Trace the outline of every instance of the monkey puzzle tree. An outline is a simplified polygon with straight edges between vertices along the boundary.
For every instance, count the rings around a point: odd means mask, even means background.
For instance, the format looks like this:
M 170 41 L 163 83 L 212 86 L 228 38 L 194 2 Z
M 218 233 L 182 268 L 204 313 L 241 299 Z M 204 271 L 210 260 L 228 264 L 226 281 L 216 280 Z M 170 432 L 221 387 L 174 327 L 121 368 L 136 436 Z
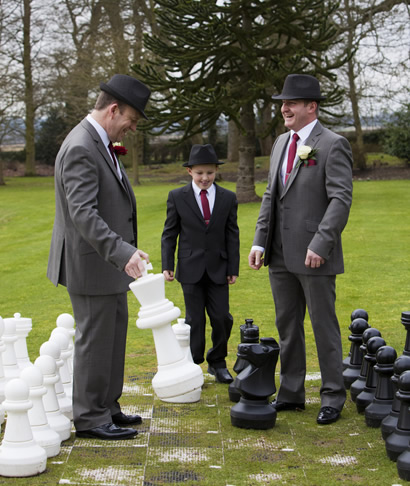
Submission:
M 240 203 L 257 200 L 254 182 L 255 125 L 255 105 L 266 106 L 271 102 L 271 95 L 280 91 L 287 73 L 303 72 L 335 80 L 330 71 L 344 63 L 343 56 L 330 60 L 325 53 L 337 40 L 337 30 L 331 20 L 336 7 L 332 1 L 314 0 L 235 0 L 223 3 L 215 0 L 158 0 L 156 14 L 160 33 L 145 35 L 145 46 L 152 54 L 152 58 L 144 65 L 134 65 L 135 72 L 153 90 L 150 114 L 151 122 L 147 127 L 169 133 L 183 133 L 182 140 L 210 129 L 222 115 L 236 123 L 239 129 L 239 163 L 237 179 L 237 196 Z

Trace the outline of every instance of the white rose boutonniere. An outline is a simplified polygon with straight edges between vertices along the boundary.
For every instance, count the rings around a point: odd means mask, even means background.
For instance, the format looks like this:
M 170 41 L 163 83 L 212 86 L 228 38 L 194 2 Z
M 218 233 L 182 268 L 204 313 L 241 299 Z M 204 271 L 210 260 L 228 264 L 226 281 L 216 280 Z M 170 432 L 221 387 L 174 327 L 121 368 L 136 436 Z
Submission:
M 303 145 L 297 148 L 297 156 L 298 154 L 300 160 L 299 161 L 296 167 L 297 169 L 300 165 L 304 164 L 305 166 L 309 166 L 316 165 L 316 155 L 318 151 L 318 149 L 314 149 L 311 147 L 307 145 Z

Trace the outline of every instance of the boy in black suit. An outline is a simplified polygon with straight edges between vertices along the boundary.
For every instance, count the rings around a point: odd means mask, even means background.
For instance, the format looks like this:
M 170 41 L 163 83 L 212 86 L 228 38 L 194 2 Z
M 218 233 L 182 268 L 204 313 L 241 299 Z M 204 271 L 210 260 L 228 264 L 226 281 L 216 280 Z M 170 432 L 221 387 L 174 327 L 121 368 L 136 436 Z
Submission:
M 175 277 L 182 285 L 186 310 L 186 323 L 191 326 L 191 350 L 194 362 L 198 364 L 204 362 L 205 342 L 205 309 L 209 317 L 212 329 L 212 346 L 207 353 L 208 371 L 219 383 L 231 383 L 233 379 L 226 367 L 227 345 L 233 323 L 233 318 L 229 311 L 229 284 L 235 284 L 239 271 L 239 229 L 237 223 L 237 201 L 235 193 L 219 186 L 214 183 L 218 165 L 223 163 L 218 160 L 212 144 L 192 146 L 189 161 L 184 164 L 192 178 L 192 182 L 183 187 L 170 191 L 167 203 L 167 215 L 161 240 L 162 254 L 162 271 L 167 282 L 174 280 L 175 251 L 178 237 L 178 259 Z

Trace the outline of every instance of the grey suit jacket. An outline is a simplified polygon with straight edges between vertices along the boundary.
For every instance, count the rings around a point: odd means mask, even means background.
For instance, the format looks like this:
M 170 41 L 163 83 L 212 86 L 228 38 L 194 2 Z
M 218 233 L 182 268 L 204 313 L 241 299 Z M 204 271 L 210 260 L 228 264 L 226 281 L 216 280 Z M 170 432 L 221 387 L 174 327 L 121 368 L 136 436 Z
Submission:
M 177 280 L 182 283 L 191 284 L 198 282 L 206 270 L 212 281 L 218 284 L 224 284 L 228 275 L 239 275 L 239 229 L 237 223 L 237 201 L 235 193 L 216 185 L 215 203 L 209 224 L 205 223 L 194 194 L 191 183 L 183 187 L 170 191 L 167 203 L 167 216 L 164 226 L 161 243 L 162 251 L 162 270 L 174 270 L 176 245 L 178 239 L 178 260 L 176 274 Z
M 347 222 L 352 200 L 352 155 L 350 145 L 346 139 L 330 131 L 317 122 L 305 144 L 317 149 L 316 164 L 312 166 L 301 165 L 293 170 L 283 191 L 279 194 L 280 183 L 278 180 L 280 167 L 289 138 L 289 133 L 279 136 L 273 145 L 270 162 L 270 169 L 267 188 L 264 194 L 258 219 L 253 244 L 265 248 L 264 264 L 269 265 L 273 237 L 276 225 L 280 225 L 280 231 L 284 261 L 287 269 L 292 273 L 322 275 L 334 275 L 344 272 L 341 234 Z M 304 263 L 308 247 L 327 261 L 318 269 L 305 268 Z M 275 215 L 280 214 L 279 222 Z M 279 200 L 279 208 L 275 207 Z
M 59 283 L 66 286 L 69 292 L 87 295 L 108 295 L 127 291 L 129 283 L 133 280 L 124 272 L 124 267 L 137 247 L 136 214 L 136 203 L 132 188 L 123 170 L 121 180 L 107 151 L 93 126 L 85 119 L 69 133 L 62 145 L 56 159 L 55 170 L 55 187 L 56 209 L 47 274 L 48 278 L 57 286 Z

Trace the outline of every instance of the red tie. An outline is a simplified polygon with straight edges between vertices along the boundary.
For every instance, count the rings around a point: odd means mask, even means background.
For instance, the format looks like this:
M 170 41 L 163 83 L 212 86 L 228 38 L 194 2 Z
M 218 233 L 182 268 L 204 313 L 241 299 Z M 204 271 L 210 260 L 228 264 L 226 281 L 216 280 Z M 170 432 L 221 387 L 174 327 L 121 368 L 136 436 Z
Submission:
M 209 204 L 207 196 L 207 190 L 201 190 L 200 194 L 201 198 L 201 202 L 203 210 L 204 220 L 205 218 L 205 223 L 208 224 L 210 219 L 211 215 Z
M 299 138 L 298 134 L 294 133 L 292 137 L 292 139 L 291 143 L 289 147 L 287 165 L 286 173 L 285 178 L 285 185 L 292 170 L 294 161 L 296 154 L 297 142 Z
M 116 156 L 114 150 L 112 142 L 109 142 L 108 147 L 111 154 L 112 158 L 114 162 L 114 164 L 118 172 L 118 164 Z

